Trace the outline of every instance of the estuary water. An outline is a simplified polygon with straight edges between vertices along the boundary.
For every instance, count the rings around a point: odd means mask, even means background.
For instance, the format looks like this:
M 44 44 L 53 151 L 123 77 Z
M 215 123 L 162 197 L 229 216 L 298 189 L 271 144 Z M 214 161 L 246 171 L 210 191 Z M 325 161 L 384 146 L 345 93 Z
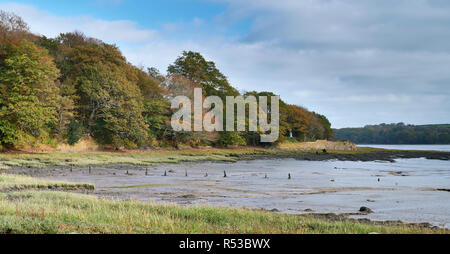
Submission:
M 424 150 L 439 151 L 450 152 L 450 145 L 369 145 L 361 144 L 360 147 L 369 147 L 386 149 L 403 150 Z
M 316 161 L 301 161 L 293 159 L 281 159 L 240 161 L 235 163 L 221 162 L 194 162 L 175 164 L 165 164 L 155 165 L 145 174 L 146 166 L 106 165 L 96 167 L 90 176 L 83 167 L 71 173 L 55 168 L 56 172 L 62 171 L 49 178 L 80 182 L 90 182 L 95 184 L 96 189 L 94 194 L 119 199 L 138 199 L 146 201 L 153 201 L 175 203 L 188 206 L 197 205 L 206 205 L 242 208 L 263 209 L 292 214 L 315 213 L 356 213 L 362 205 L 373 210 L 372 214 L 357 217 L 380 221 L 399 220 L 410 223 L 428 222 L 436 226 L 450 228 L 450 161 L 419 159 L 399 159 L 394 162 Z

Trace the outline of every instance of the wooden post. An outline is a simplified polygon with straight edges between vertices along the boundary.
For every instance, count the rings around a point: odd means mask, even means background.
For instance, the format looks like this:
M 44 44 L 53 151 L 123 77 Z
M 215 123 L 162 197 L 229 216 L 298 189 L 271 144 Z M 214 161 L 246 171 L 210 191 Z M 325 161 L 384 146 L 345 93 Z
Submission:
M 227 174 L 225 170 L 224 172 L 224 178 L 228 177 L 227 176 Z

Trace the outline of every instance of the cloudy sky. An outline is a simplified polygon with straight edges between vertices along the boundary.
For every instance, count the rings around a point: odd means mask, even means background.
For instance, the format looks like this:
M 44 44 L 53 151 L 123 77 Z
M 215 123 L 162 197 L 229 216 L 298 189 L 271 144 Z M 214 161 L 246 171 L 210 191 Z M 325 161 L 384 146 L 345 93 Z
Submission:
M 207 58 L 216 62 L 219 68 L 240 91 L 274 91 L 290 104 L 301 105 L 327 116 L 335 128 L 363 126 L 369 124 L 400 122 L 415 124 L 450 123 L 450 0 L 398 0 L 394 1 L 376 0 L 192 0 L 153 1 L 139 0 L 89 0 L 65 1 L 28 0 L 0 1 L 0 9 L 14 12 L 24 18 L 33 32 L 55 38 L 59 33 L 78 30 L 109 43 L 117 44 L 131 63 L 139 66 L 156 67 L 164 73 L 167 68 L 183 50 L 199 51 Z

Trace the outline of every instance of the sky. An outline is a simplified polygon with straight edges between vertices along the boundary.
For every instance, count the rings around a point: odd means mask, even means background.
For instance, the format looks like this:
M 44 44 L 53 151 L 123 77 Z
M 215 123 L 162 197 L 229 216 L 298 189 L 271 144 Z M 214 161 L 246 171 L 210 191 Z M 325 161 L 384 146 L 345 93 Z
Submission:
M 359 127 L 370 124 L 389 123 L 429 124 L 450 123 L 450 0 L 274 0 L 174 0 L 157 1 L 135 0 L 89 0 L 67 1 L 30 0 L 0 1 L 0 9 L 16 13 L 28 23 L 32 32 L 54 38 L 63 32 L 81 31 L 90 36 L 118 45 L 130 62 L 137 66 L 158 68 L 164 74 L 169 66 L 185 49 L 199 52 L 214 63 L 227 76 L 231 84 L 241 91 L 273 91 L 289 104 L 296 104 L 327 116 L 334 128 Z

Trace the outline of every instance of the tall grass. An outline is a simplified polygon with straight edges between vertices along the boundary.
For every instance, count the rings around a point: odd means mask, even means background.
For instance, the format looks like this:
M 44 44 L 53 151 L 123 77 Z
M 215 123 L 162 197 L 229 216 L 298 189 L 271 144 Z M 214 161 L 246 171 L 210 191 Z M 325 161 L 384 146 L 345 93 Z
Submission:
M 63 166 L 81 166 L 94 165 L 119 164 L 150 165 L 156 163 L 174 163 L 196 161 L 222 161 L 233 162 L 237 161 L 240 157 L 252 155 L 292 155 L 309 153 L 316 154 L 315 150 L 301 150 L 296 149 L 292 150 L 253 148 L 255 147 L 242 147 L 244 148 L 226 149 L 197 149 L 175 150 L 159 150 L 143 152 L 141 151 L 133 151 L 124 153 L 104 152 L 93 152 L 71 153 L 59 152 L 27 154 L 13 153 L 0 153 L 0 170 L 4 170 L 14 166 L 23 167 L 43 168 L 50 165 Z M 383 149 L 367 148 L 359 148 L 355 151 L 343 150 L 331 150 L 327 153 L 336 154 L 348 154 L 367 153 L 379 151 L 384 151 Z
M 274 154 L 275 151 L 256 148 L 243 148 L 241 149 L 222 149 L 200 150 L 189 149 L 189 150 L 141 152 L 137 151 L 125 153 L 101 152 L 71 153 L 62 153 L 58 152 L 48 153 L 22 154 L 16 154 L 0 153 L 0 169 L 7 169 L 14 166 L 24 167 L 43 168 L 49 165 L 66 166 L 82 166 L 93 165 L 118 164 L 149 165 L 153 163 L 175 163 L 187 161 L 227 161 L 232 162 L 236 161 L 236 157 L 244 155 L 263 154 Z
M 55 192 L 21 192 L 19 193 L 6 193 L 0 194 L 0 233 L 22 233 L 31 234 L 54 233 L 111 233 L 115 234 L 132 233 L 177 233 L 196 234 L 213 233 L 236 234 L 247 233 L 252 234 L 257 233 L 266 234 L 279 233 L 283 234 L 288 233 L 298 234 L 311 233 L 353 234 L 382 233 L 449 233 L 442 229 L 432 229 L 415 226 L 381 226 L 369 223 L 365 224 L 346 221 L 335 222 L 300 216 L 279 214 L 269 212 L 227 208 L 197 207 L 185 207 L 135 201 L 124 201 L 120 202 L 79 194 Z
M 38 179 L 26 176 L 12 175 L 4 174 L 0 174 L 0 191 L 7 191 L 30 190 L 40 190 L 44 189 L 61 190 L 94 190 L 94 185 L 85 183 L 68 183 L 70 182 L 53 181 Z

